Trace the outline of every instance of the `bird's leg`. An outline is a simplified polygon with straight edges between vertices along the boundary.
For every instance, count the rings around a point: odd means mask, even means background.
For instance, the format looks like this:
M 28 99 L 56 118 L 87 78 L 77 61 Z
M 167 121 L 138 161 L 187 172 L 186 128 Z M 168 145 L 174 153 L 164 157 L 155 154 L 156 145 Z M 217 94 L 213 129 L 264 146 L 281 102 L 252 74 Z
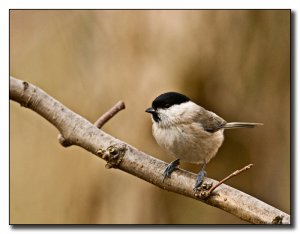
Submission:
M 198 175 L 197 176 L 196 182 L 194 188 L 194 192 L 197 192 L 198 191 L 198 187 L 202 184 L 203 180 L 203 177 L 206 176 L 206 170 L 205 172 L 206 163 L 204 163 Z
M 172 161 L 165 169 L 163 173 L 163 183 L 166 177 L 170 177 L 171 174 L 180 163 L 180 161 L 181 160 L 177 159 L 173 161 Z

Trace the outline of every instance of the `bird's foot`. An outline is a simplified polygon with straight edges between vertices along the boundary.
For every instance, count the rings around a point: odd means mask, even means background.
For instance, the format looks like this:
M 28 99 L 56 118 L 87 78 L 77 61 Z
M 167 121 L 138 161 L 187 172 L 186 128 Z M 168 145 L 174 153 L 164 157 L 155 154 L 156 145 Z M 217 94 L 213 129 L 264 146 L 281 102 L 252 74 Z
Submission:
M 166 177 L 170 177 L 171 174 L 180 163 L 180 161 L 181 160 L 177 159 L 173 161 L 172 161 L 165 169 L 163 173 L 163 183 Z
M 205 163 L 197 176 L 196 182 L 193 190 L 195 191 L 193 192 L 197 192 L 199 187 L 200 187 L 203 181 L 203 179 L 207 174 L 205 170 L 205 165 L 206 167 Z
M 195 191 L 193 192 L 197 192 L 199 187 L 200 187 L 203 181 L 203 177 L 206 176 L 206 172 L 204 171 L 200 171 L 200 172 L 197 177 L 195 185 L 193 190 Z

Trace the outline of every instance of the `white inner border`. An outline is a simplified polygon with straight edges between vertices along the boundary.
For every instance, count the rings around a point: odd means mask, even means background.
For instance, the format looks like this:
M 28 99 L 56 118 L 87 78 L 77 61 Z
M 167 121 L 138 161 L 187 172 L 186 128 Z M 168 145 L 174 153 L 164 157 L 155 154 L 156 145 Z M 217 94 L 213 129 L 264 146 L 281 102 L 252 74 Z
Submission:
M 197 9 L 288 9 L 292 9 L 295 21 L 292 23 L 295 27 L 293 31 L 294 39 L 294 57 L 295 61 L 294 65 L 295 95 L 295 122 L 298 122 L 299 110 L 299 82 L 297 82 L 297 67 L 300 66 L 298 57 L 299 53 L 299 47 L 297 44 L 297 35 L 299 31 L 299 11 L 300 7 L 299 0 L 209 0 L 205 1 L 197 0 L 126 0 L 108 0 L 104 1 L 98 0 L 36 0 L 0 0 L 0 36 L 1 40 L 0 47 L 0 60 L 1 67 L 0 71 L 1 75 L 0 84 L 0 106 L 1 110 L 0 121 L 0 138 L 1 142 L 0 167 L 0 186 L 1 190 L 0 197 L 0 233 L 3 234 L 20 231 L 25 232 L 49 232 L 57 234 L 64 232 L 76 232 L 85 233 L 89 231 L 105 233 L 117 232 L 117 229 L 86 229 L 74 227 L 71 229 L 48 229 L 44 228 L 34 229 L 13 229 L 9 224 L 9 193 L 8 189 L 9 183 L 9 139 L 8 110 L 9 104 L 8 83 L 9 49 L 8 45 L 9 41 L 9 9 L 45 9 L 49 8 L 54 9 L 59 9 L 63 8 L 68 9 L 97 9 L 106 8 L 115 9 L 132 8 L 136 9 L 141 8 L 159 9 L 161 8 L 184 9 L 196 8 Z M 184 231 L 198 233 L 202 231 L 217 233 L 240 232 L 242 227 L 232 229 L 219 226 L 218 229 L 203 227 L 196 227 L 193 229 L 184 230 L 175 227 L 167 229 L 165 228 L 160 230 L 156 229 L 153 230 L 149 227 L 143 229 L 148 232 L 163 233 L 167 232 L 178 233 Z M 295 228 L 276 228 L 242 229 L 243 232 L 265 232 L 269 233 L 280 232 L 298 232 L 299 225 L 295 219 Z M 295 158 L 295 177 L 292 182 L 299 182 L 299 173 L 296 171 L 299 170 L 299 149 L 300 141 L 298 135 L 298 124 L 295 123 Z M 296 201 L 299 196 L 299 184 L 295 187 L 294 201 L 297 208 L 294 211 L 299 218 L 299 202 Z M 140 229 L 129 229 L 127 228 L 121 231 L 128 233 L 143 231 Z

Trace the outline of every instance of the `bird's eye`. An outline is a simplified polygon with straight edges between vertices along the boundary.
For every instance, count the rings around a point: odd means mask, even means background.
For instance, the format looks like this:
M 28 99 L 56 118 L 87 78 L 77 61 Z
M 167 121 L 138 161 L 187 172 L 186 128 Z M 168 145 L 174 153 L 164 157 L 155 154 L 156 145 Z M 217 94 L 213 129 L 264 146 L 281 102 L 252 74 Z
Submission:
M 165 104 L 165 108 L 171 107 L 170 106 L 170 104 Z

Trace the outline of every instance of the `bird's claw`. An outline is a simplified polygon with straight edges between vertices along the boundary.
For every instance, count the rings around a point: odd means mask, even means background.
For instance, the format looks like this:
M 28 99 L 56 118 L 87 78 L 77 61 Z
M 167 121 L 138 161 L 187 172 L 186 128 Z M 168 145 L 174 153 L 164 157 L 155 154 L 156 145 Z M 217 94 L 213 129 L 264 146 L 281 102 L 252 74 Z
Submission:
M 177 160 L 172 161 L 165 169 L 163 173 L 163 183 L 166 177 L 170 177 L 171 175 L 171 174 L 180 163 L 179 159 L 175 159 Z
M 195 191 L 193 192 L 197 192 L 199 187 L 200 187 L 203 182 L 203 178 L 206 176 L 206 172 L 204 171 L 200 171 L 200 172 L 197 177 L 195 185 L 193 190 Z

